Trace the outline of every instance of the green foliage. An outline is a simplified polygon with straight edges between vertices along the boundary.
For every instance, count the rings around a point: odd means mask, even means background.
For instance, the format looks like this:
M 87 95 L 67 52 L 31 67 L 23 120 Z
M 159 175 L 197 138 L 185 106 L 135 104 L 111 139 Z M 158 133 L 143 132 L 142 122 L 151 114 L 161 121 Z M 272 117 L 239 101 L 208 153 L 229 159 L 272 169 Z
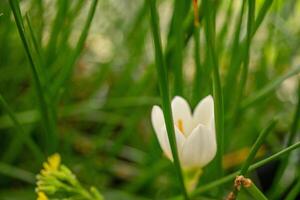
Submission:
M 233 190 L 234 177 L 241 174 L 252 180 L 255 187 L 240 192 L 239 199 L 247 198 L 248 192 L 258 199 L 264 196 L 270 199 L 296 199 L 300 192 L 299 147 L 300 92 L 299 81 L 300 64 L 299 59 L 300 29 L 298 25 L 300 2 L 292 0 L 247 0 L 243 1 L 225 0 L 198 0 L 198 15 L 194 15 L 193 1 L 167 0 L 124 1 L 118 0 L 9 0 L 0 2 L 0 199 L 36 199 L 34 174 L 39 174 L 42 162 L 53 152 L 58 152 L 62 155 L 63 161 L 78 178 L 78 185 L 84 189 L 86 185 L 94 185 L 101 190 L 105 199 L 222 199 Z M 193 109 L 201 99 L 209 94 L 214 96 L 218 152 L 213 162 L 204 168 L 194 191 L 187 194 L 176 147 L 170 101 L 175 94 L 185 97 Z M 150 122 L 150 110 L 154 104 L 162 105 L 174 159 L 173 163 L 164 158 Z M 275 165 L 275 172 L 268 177 L 260 177 L 259 170 Z M 241 159 L 228 156 L 245 148 Z M 268 189 L 262 190 L 263 178 L 268 179 Z M 195 26 L 193 15 L 199 17 L 199 24 Z M 229 168 L 225 167 L 227 162 L 235 164 Z M 275 115 L 277 123 L 272 121 Z M 258 156 L 261 149 L 262 156 Z

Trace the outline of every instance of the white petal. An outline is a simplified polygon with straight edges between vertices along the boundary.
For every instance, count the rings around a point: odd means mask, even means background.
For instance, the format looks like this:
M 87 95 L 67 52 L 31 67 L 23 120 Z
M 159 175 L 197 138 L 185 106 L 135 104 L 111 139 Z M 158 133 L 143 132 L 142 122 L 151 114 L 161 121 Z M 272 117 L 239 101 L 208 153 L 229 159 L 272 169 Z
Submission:
M 155 105 L 154 105 L 152 109 L 151 116 L 152 125 L 156 133 L 160 132 L 162 127 L 165 125 L 164 117 L 162 109 L 159 106 Z
M 165 124 L 164 119 L 163 113 L 160 107 L 155 105 L 152 109 L 151 116 L 152 125 L 154 129 L 156 135 L 159 143 L 164 152 L 166 148 L 166 146 L 165 137 L 163 132 L 161 131 L 162 127 L 164 127 Z
M 188 103 L 184 98 L 178 96 L 174 97 L 171 104 L 174 123 L 180 131 L 181 127 L 178 126 L 179 121 L 183 122 L 182 123 L 182 127 L 183 131 L 182 132 L 186 135 L 184 136 L 188 136 L 192 130 L 192 118 L 191 109 Z
M 163 141 L 164 142 L 162 146 L 161 146 L 164 152 L 169 159 L 173 161 L 173 159 L 170 145 L 166 128 L 164 125 L 161 130 L 161 132 L 164 138 Z M 175 127 L 175 135 L 177 147 L 177 149 L 179 157 L 180 157 L 182 151 L 183 145 L 186 139 L 182 133 Z
M 215 124 L 211 122 L 214 121 L 214 101 L 212 96 L 210 95 L 200 101 L 196 107 L 193 114 L 193 127 L 195 127 L 199 124 L 203 124 L 203 125 L 214 129 L 214 125 L 213 127 L 211 126 Z
M 214 157 L 217 149 L 215 137 L 211 130 L 203 125 L 199 124 L 192 132 L 183 145 L 182 158 L 182 163 L 183 167 L 187 168 L 192 167 L 203 167 L 209 163 Z

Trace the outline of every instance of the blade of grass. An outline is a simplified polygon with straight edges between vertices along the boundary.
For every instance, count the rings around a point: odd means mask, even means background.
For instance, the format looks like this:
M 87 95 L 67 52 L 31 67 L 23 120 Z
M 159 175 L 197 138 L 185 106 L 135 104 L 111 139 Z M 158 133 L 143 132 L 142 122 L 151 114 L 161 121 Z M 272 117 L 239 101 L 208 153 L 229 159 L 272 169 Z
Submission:
M 241 29 L 244 13 L 246 1 L 242 1 L 241 5 L 240 12 L 238 19 L 235 25 L 236 28 L 235 29 L 233 40 L 232 49 L 231 47 L 230 63 L 229 68 L 225 78 L 225 85 L 224 90 L 226 91 L 224 94 L 224 100 L 225 106 L 227 106 L 230 100 L 229 96 L 230 96 L 228 91 L 232 91 L 231 92 L 235 91 L 235 84 L 232 84 L 235 82 L 238 71 L 238 64 L 237 60 L 239 59 L 236 55 L 239 51 L 240 46 L 239 43 Z
M 183 31 L 184 9 L 184 1 L 180 0 L 175 0 L 174 17 L 174 40 L 176 41 L 174 47 L 174 57 L 173 55 L 174 62 L 172 62 L 174 69 L 174 79 L 175 77 L 174 84 L 174 96 L 176 95 L 183 96 L 183 70 L 182 66 L 183 62 L 183 48 L 184 44 Z
M 255 0 L 248 0 L 248 14 L 247 25 L 247 29 L 246 42 L 244 47 L 243 45 L 243 63 L 241 71 L 241 77 L 240 82 L 237 89 L 236 100 L 233 107 L 233 111 L 234 117 L 233 115 L 234 122 L 238 114 L 238 109 L 241 102 L 241 100 L 247 81 L 248 76 L 248 72 L 250 56 L 250 48 L 252 36 L 251 36 L 254 24 L 255 16 Z
M 43 125 L 45 130 L 46 135 L 45 133 L 44 141 L 46 146 L 46 150 L 48 153 L 52 153 L 55 151 L 57 144 L 57 136 L 54 130 L 55 130 L 55 125 L 53 121 L 53 119 L 50 112 L 49 111 L 45 96 L 43 92 L 43 90 L 37 68 L 35 64 L 34 59 L 30 51 L 28 42 L 25 35 L 25 31 L 24 27 L 21 13 L 18 1 L 16 0 L 9 0 L 10 6 L 13 12 L 14 17 L 17 25 L 18 31 L 24 47 L 27 56 L 30 63 L 32 74 L 33 74 L 34 82 L 35 87 L 39 102 L 39 109 L 41 113 L 43 121 Z
M 200 27 L 198 13 L 198 7 L 197 0 L 193 0 L 194 4 L 194 27 L 194 52 L 195 68 L 196 70 L 194 78 L 193 93 L 193 105 L 196 105 L 198 101 L 199 102 L 201 95 L 201 83 L 203 83 L 203 81 L 201 80 L 203 77 L 203 71 L 201 67 L 200 58 Z
M 0 173 L 7 176 L 21 180 L 30 184 L 35 184 L 35 175 L 32 173 L 18 168 L 10 165 L 5 164 L 7 163 L 0 162 Z
M 52 99 L 62 95 L 57 95 L 59 92 L 61 88 L 65 86 L 65 82 L 70 78 L 71 74 L 78 57 L 83 49 L 84 43 L 88 35 L 89 30 L 95 13 L 98 0 L 93 0 L 90 7 L 87 19 L 76 46 L 74 51 L 71 56 L 68 60 L 66 65 L 62 70 L 51 88 L 51 93 Z M 59 101 L 57 100 L 59 99 L 55 99 L 55 102 Z
M 298 142 L 294 144 L 272 155 L 264 159 L 253 164 L 249 167 L 248 171 L 252 171 L 272 161 L 277 160 L 288 153 L 298 148 L 300 148 L 300 142 Z M 240 175 L 240 171 L 236 171 L 224 177 L 212 182 L 198 188 L 197 188 L 192 192 L 191 197 L 194 197 L 198 195 L 199 194 L 212 189 L 226 183 L 232 181 L 239 173 Z
M 273 119 L 269 124 L 259 135 L 257 139 L 252 147 L 248 156 L 246 160 L 242 166 L 240 171 L 240 175 L 246 175 L 248 171 L 250 165 L 253 160 L 254 159 L 257 152 L 261 146 L 267 136 L 275 126 L 277 122 L 277 120 Z
M 290 154 L 282 158 L 281 161 L 274 178 L 273 181 L 273 183 L 270 192 L 270 197 L 273 199 L 278 198 L 276 197 L 280 196 L 281 191 L 279 188 L 281 184 L 280 185 L 280 180 L 281 180 L 286 168 L 287 168 L 289 162 Z M 299 82 L 298 87 L 298 102 L 295 111 L 292 123 L 290 128 L 290 132 L 288 136 L 287 142 L 285 146 L 285 147 L 290 146 L 295 139 L 295 135 L 296 136 L 299 124 L 300 116 L 300 81 L 297 82 Z
M 271 7 L 272 4 L 274 0 L 265 0 L 259 12 L 255 21 L 254 28 L 253 26 L 253 31 L 252 35 L 254 35 L 260 26 L 264 19 L 267 13 Z
M 150 9 L 151 23 L 152 32 L 154 43 L 155 52 L 156 68 L 158 76 L 159 82 L 160 91 L 162 100 L 162 105 L 166 126 L 169 140 L 175 167 L 180 183 L 182 192 L 185 198 L 188 199 L 187 191 L 186 190 L 183 177 L 179 160 L 178 155 L 177 147 L 175 138 L 175 134 L 173 121 L 171 107 L 170 103 L 169 90 L 167 72 L 166 65 L 164 60 L 161 42 L 160 35 L 159 27 L 158 22 L 159 24 L 158 16 L 156 8 L 156 0 L 148 0 L 149 5 Z
M 261 89 L 249 97 L 242 101 L 240 110 L 242 111 L 256 104 L 260 101 L 264 99 L 267 95 L 274 91 L 283 81 L 299 73 L 300 71 L 300 66 L 297 66 L 297 67 L 291 70 L 285 74 L 279 77 L 272 81 Z
M 40 150 L 39 148 L 25 132 L 16 117 L 14 113 L 9 106 L 1 94 L 0 95 L 0 103 L 5 111 L 6 111 L 8 115 L 14 124 L 14 128 L 15 128 L 18 134 L 15 136 L 9 148 L 5 150 L 4 158 L 7 162 L 11 162 L 16 156 L 16 155 L 21 147 L 23 141 L 24 142 L 32 152 L 37 160 L 41 162 L 43 159 L 43 155 Z
M 254 159 L 257 152 L 261 146 L 267 136 L 275 126 L 277 122 L 278 121 L 273 119 L 266 128 L 262 130 L 262 131 L 259 135 L 257 139 L 252 147 L 248 156 L 241 168 L 239 176 L 240 175 L 246 176 L 251 163 L 253 162 L 253 158 Z M 233 193 L 234 193 L 236 197 L 238 197 L 238 193 L 239 191 L 235 186 Z
M 214 28 L 215 24 L 213 15 L 214 11 L 213 10 L 214 6 L 211 1 L 207 0 L 203 2 L 205 10 L 207 11 L 205 17 L 205 30 L 206 40 L 208 45 L 208 49 L 213 69 L 213 91 L 216 122 L 217 147 L 217 152 L 216 159 L 218 168 L 217 169 L 218 177 L 222 177 L 223 171 L 222 163 L 222 159 L 224 152 L 224 143 L 223 145 L 224 137 L 224 117 L 223 98 L 221 82 L 220 77 L 218 60 L 217 55 L 215 49 L 215 37 Z
M 296 183 L 289 192 L 286 197 L 285 200 L 293 200 L 297 199 L 298 194 L 299 196 L 300 188 L 300 178 L 298 174 L 298 179 Z
M 267 200 L 267 198 L 256 186 L 253 182 L 252 182 L 250 187 L 244 187 L 243 186 L 242 191 L 244 190 L 250 194 L 255 200 Z
M 53 25 L 51 30 L 50 37 L 46 50 L 46 59 L 45 63 L 47 66 L 47 68 L 52 64 L 55 59 L 54 58 L 55 53 L 56 49 L 57 42 L 59 37 L 59 33 L 63 30 L 62 28 L 65 21 L 66 16 L 68 12 L 67 11 L 69 7 L 68 4 L 69 4 L 67 0 L 62 0 L 64 1 L 56 1 L 58 9 L 57 7 L 57 11 L 58 10 L 55 17 Z

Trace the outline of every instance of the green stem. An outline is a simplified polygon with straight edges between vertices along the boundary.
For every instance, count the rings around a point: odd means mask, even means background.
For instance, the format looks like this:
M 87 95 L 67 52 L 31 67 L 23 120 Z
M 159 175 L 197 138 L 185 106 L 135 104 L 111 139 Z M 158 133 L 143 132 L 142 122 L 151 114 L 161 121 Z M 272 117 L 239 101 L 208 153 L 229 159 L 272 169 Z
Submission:
M 252 183 L 250 187 L 243 187 L 242 191 L 243 190 L 244 190 L 248 192 L 255 200 L 267 200 L 267 198 L 256 186 L 252 181 Z
M 284 173 L 289 161 L 290 155 L 290 154 L 282 158 L 276 174 L 275 173 L 275 177 L 273 181 L 273 186 L 270 192 L 271 195 L 270 196 L 275 198 L 280 195 L 281 191 L 279 188 L 281 186 L 280 181 Z M 298 101 L 294 115 L 293 121 L 290 128 L 290 134 L 288 135 L 288 139 L 286 144 L 285 147 L 291 145 L 295 138 L 298 128 L 300 117 L 300 82 L 299 80 L 298 89 Z
M 213 66 L 213 91 L 216 122 L 217 147 L 218 149 L 216 157 L 218 168 L 217 172 L 219 177 L 221 177 L 223 173 L 222 160 L 223 155 L 224 151 L 224 146 L 223 142 L 224 138 L 224 116 L 223 99 L 221 83 L 219 71 L 219 67 L 217 55 L 215 49 L 215 39 L 214 26 L 215 24 L 213 20 L 215 18 L 213 17 L 214 11 L 212 10 L 213 6 L 213 5 L 210 4 L 213 3 L 209 0 L 207 0 L 204 2 L 207 13 L 206 12 L 205 21 L 206 39 L 208 44 L 208 48 L 211 62 Z
M 200 80 L 205 76 L 202 76 L 202 71 L 200 61 L 200 32 L 199 25 L 195 25 L 194 32 L 194 50 L 195 66 L 195 70 L 196 72 L 194 78 L 193 97 L 193 102 L 194 106 L 200 99 L 201 95 L 201 81 L 202 83 L 204 82 Z
M 150 21 L 151 21 L 152 32 L 153 36 L 155 51 L 156 67 L 158 75 L 160 90 L 162 101 L 162 105 L 166 126 L 169 140 L 171 148 L 174 161 L 175 168 L 177 173 L 183 194 L 185 199 L 189 199 L 187 193 L 185 186 L 181 168 L 178 156 L 177 146 L 176 144 L 174 127 L 171 108 L 170 102 L 169 91 L 167 72 L 166 66 L 163 55 L 160 34 L 159 28 L 158 21 L 159 23 L 156 7 L 156 0 L 148 0 L 150 9 L 151 17 Z
M 248 12 L 247 29 L 247 33 L 245 45 L 241 45 L 243 46 L 242 50 L 243 52 L 242 57 L 243 55 L 243 63 L 241 71 L 241 77 L 239 85 L 238 83 L 238 88 L 236 98 L 236 100 L 233 107 L 233 118 L 232 122 L 234 123 L 239 113 L 239 105 L 241 104 L 241 100 L 244 92 L 247 81 L 250 55 L 250 48 L 254 24 L 255 18 L 255 0 L 248 0 Z
M 248 171 L 252 171 L 270 162 L 278 159 L 290 152 L 298 148 L 300 148 L 300 141 L 278 152 L 267 158 L 257 162 L 249 167 Z M 239 174 L 240 174 L 240 171 L 236 171 L 236 172 L 230 174 L 224 177 L 212 182 L 205 185 L 194 190 L 192 194 L 191 193 L 191 197 L 194 197 L 198 195 L 199 194 L 214 188 L 231 181 Z
M 299 195 L 300 189 L 300 177 L 298 174 L 298 180 L 295 185 L 294 185 L 290 191 L 287 195 L 285 199 L 286 200 L 294 200 L 298 197 L 296 196 Z
M 174 94 L 176 95 L 183 96 L 183 70 L 182 66 L 183 60 L 183 48 L 184 44 L 183 37 L 183 28 L 184 8 L 184 1 L 182 0 L 175 0 L 174 17 L 174 28 L 175 42 L 176 40 L 174 47 L 174 61 L 173 63 L 175 79 L 174 84 Z
M 240 175 L 246 175 L 248 171 L 250 165 L 255 157 L 256 154 L 259 149 L 267 136 L 275 126 L 277 122 L 276 120 L 272 120 L 266 128 L 262 131 L 252 147 L 248 156 L 246 160 L 242 166 L 240 171 Z
M 14 0 L 9 0 L 10 6 L 14 16 L 19 33 L 21 39 L 26 53 L 30 64 L 33 76 L 37 94 L 39 102 L 39 108 L 41 113 L 46 134 L 44 139 L 48 153 L 53 153 L 55 150 L 57 146 L 57 136 L 55 132 L 55 122 L 53 121 L 53 117 L 49 111 L 46 99 L 38 72 L 37 68 L 30 50 L 28 42 L 25 36 L 25 31 L 21 13 L 18 1 Z
M 23 128 L 19 122 L 15 114 L 11 109 L 0 93 L 0 104 L 7 113 L 14 125 L 14 127 L 17 131 L 17 137 L 14 137 L 14 139 L 10 147 L 6 150 L 5 154 L 9 161 L 11 160 L 8 158 L 16 157 L 16 155 L 17 149 L 21 147 L 21 143 L 24 142 L 32 152 L 38 161 L 42 161 L 43 159 L 43 155 L 40 150 L 39 148 L 30 137 L 25 132 Z
M 246 176 L 247 173 L 250 165 L 255 157 L 256 154 L 259 149 L 267 136 L 275 126 L 277 122 L 276 120 L 272 120 L 268 126 L 262 131 L 252 147 L 248 156 L 246 160 L 242 166 L 240 171 L 240 175 Z M 238 196 L 239 190 L 235 187 L 233 191 L 233 192 L 237 198 Z

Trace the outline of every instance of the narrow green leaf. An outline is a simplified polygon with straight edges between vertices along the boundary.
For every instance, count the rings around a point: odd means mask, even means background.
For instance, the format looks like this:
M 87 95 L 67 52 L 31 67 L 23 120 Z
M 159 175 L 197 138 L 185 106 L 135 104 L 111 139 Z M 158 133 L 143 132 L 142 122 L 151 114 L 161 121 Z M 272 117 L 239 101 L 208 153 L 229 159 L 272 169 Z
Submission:
M 255 163 L 250 166 L 248 171 L 252 171 L 272 161 L 277 160 L 283 156 L 298 148 L 300 148 L 300 142 L 298 142 L 294 144 L 272 155 L 262 160 Z M 224 184 L 231 181 L 239 174 L 240 174 L 240 171 L 236 171 L 224 177 L 200 187 L 194 190 L 190 197 L 193 197 L 199 195 L 199 194 L 217 187 L 220 185 Z
M 183 95 L 183 66 L 182 68 L 183 60 L 183 48 L 184 44 L 183 31 L 184 9 L 184 1 L 180 0 L 175 0 L 174 17 L 174 41 L 176 41 L 174 47 L 174 57 L 173 55 L 174 62 L 172 62 L 174 70 L 174 78 L 175 76 L 174 85 L 174 95 L 184 96 Z
M 252 183 L 250 187 L 244 187 L 243 186 L 242 191 L 244 190 L 248 192 L 255 200 L 267 200 L 267 198 L 256 186 L 252 181 Z
M 72 74 L 74 66 L 81 52 L 84 45 L 84 43 L 88 35 L 89 30 L 95 13 L 98 0 L 93 0 L 90 7 L 87 19 L 76 46 L 75 49 L 72 54 L 68 60 L 67 64 L 61 70 L 59 75 L 53 84 L 50 90 L 52 98 L 56 98 L 59 96 L 58 94 L 61 88 L 65 87 L 65 82 L 69 79 Z M 54 101 L 57 102 L 57 99 Z
M 275 79 L 269 83 L 261 89 L 260 90 L 256 92 L 251 96 L 242 101 L 240 110 L 244 110 L 254 105 L 265 98 L 265 97 L 271 93 L 285 80 L 299 73 L 300 71 L 300 66 L 297 66 L 297 67 L 291 70 L 285 74 Z
M 29 135 L 26 134 L 16 117 L 14 113 L 0 93 L 0 104 L 7 113 L 14 125 L 14 127 L 18 133 L 14 138 L 10 146 L 5 152 L 4 157 L 7 162 L 11 162 L 16 156 L 16 154 L 21 147 L 22 143 L 25 142 L 28 147 L 32 152 L 38 161 L 42 161 L 43 159 L 43 155 L 39 149 L 39 148 L 32 140 Z
M 214 13 L 213 9 L 214 5 L 210 0 L 206 0 L 204 3 L 204 9 L 207 11 L 205 17 L 205 30 L 206 40 L 208 45 L 208 49 L 210 58 L 209 58 L 212 64 L 213 74 L 212 72 L 213 80 L 213 91 L 216 122 L 217 147 L 217 152 L 216 159 L 218 166 L 217 172 L 219 177 L 221 177 L 223 173 L 222 159 L 224 152 L 224 117 L 223 98 L 221 82 L 219 70 L 218 58 L 216 53 L 215 46 L 215 34 L 214 30 L 215 22 L 214 23 L 215 18 L 213 17 Z
M 0 173 L 7 176 L 21 180 L 28 183 L 33 184 L 35 183 L 35 175 L 32 173 L 15 167 L 10 165 L 5 164 L 7 163 L 0 162 Z
M 56 148 L 57 144 L 57 136 L 54 130 L 55 130 L 55 125 L 53 119 L 53 117 L 49 111 L 45 96 L 43 92 L 43 90 L 40 78 L 38 74 L 38 71 L 34 61 L 34 59 L 31 52 L 30 51 L 28 42 L 25 35 L 25 31 L 21 13 L 19 5 L 19 2 L 16 0 L 9 0 L 10 6 L 13 12 L 16 23 L 20 37 L 22 41 L 24 48 L 30 64 L 32 73 L 33 74 L 34 82 L 35 87 L 39 102 L 39 109 L 41 113 L 43 121 L 44 128 L 46 133 L 44 139 L 46 146 L 46 150 L 50 153 L 54 152 Z
M 257 139 L 252 147 L 248 156 L 246 160 L 242 166 L 240 172 L 241 175 L 246 175 L 250 165 L 255 157 L 256 154 L 259 149 L 267 136 L 275 126 L 277 122 L 277 120 L 272 120 L 269 124 L 259 135 Z
M 182 191 L 186 200 L 188 197 L 184 183 L 184 181 L 179 160 L 175 136 L 174 126 L 173 121 L 170 101 L 168 81 L 166 65 L 164 60 L 161 42 L 159 27 L 159 21 L 157 12 L 156 7 L 156 0 L 148 0 L 149 5 L 150 9 L 151 19 L 150 17 L 153 38 L 155 51 L 156 68 L 158 76 L 161 96 L 162 100 L 162 105 L 168 136 L 171 148 L 174 161 L 175 168 L 180 182 Z
M 274 177 L 272 186 L 270 190 L 271 197 L 273 198 L 277 198 L 281 194 L 281 190 L 278 188 L 281 186 L 280 182 L 285 171 L 287 167 L 289 162 L 290 154 L 288 154 L 288 155 L 282 158 L 280 164 Z M 293 120 L 291 124 L 290 131 L 289 135 L 288 136 L 287 142 L 285 145 L 285 147 L 290 146 L 293 142 L 295 139 L 299 124 L 300 116 L 300 81 L 297 82 L 299 82 L 298 87 L 298 102 L 295 111 Z

